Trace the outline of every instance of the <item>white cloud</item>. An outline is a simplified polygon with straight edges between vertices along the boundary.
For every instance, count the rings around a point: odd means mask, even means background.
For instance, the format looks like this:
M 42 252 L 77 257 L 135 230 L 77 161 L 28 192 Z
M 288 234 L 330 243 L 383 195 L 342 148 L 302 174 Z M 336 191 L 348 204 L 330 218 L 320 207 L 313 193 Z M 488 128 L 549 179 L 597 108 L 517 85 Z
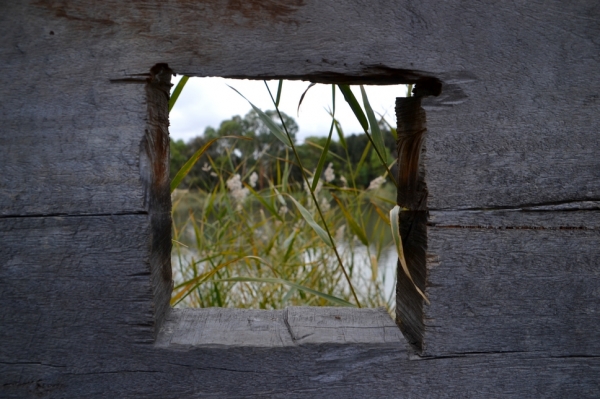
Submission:
M 228 84 L 235 88 L 256 106 L 263 110 L 274 108 L 270 97 L 263 81 L 238 80 L 218 78 L 190 78 L 170 115 L 170 133 L 172 138 L 186 141 L 203 133 L 206 127 L 211 126 L 217 128 L 221 122 L 235 115 L 244 116 L 251 108 L 247 101 L 226 85 Z M 299 125 L 297 138 L 300 143 L 308 136 L 322 136 L 328 133 L 331 121 L 326 109 L 331 108 L 332 100 L 331 85 L 317 84 L 309 90 L 304 99 L 298 116 L 296 112 L 301 95 L 308 86 L 310 82 L 296 81 L 284 81 L 280 106 L 280 110 L 293 117 Z M 365 87 L 370 102 L 375 112 L 383 113 L 390 124 L 395 125 L 395 98 L 406 96 L 406 86 L 401 85 L 393 86 L 369 86 Z M 362 129 L 340 92 L 336 88 L 336 116 L 346 134 L 361 133 Z M 278 81 L 270 81 L 269 86 L 274 96 L 276 96 Z M 362 98 L 358 87 L 353 87 L 353 92 L 362 105 Z M 177 83 L 179 79 L 175 78 L 173 84 Z

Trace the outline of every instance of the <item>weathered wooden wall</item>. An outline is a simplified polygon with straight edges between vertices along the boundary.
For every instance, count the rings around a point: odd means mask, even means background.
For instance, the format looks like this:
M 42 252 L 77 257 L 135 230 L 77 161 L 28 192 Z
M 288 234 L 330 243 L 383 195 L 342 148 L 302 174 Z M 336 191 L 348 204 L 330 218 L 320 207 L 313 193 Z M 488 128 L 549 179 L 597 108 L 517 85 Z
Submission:
M 286 1 L 183 0 L 117 2 L 7 0 L 0 3 L 0 313 L 0 397 L 242 397 L 600 397 L 600 114 L 600 6 L 592 1 L 447 2 L 290 0 Z M 205 310 L 169 311 L 169 203 L 165 178 L 165 71 L 150 68 L 164 62 L 176 72 L 202 76 L 309 79 L 320 82 L 375 83 L 416 82 L 425 77 L 439 79 L 443 86 L 442 95 L 422 99 L 428 125 L 421 162 L 427 193 L 425 288 L 431 305 L 420 304 L 420 350 L 409 346 L 388 317 L 379 310 L 293 308 L 279 311 Z

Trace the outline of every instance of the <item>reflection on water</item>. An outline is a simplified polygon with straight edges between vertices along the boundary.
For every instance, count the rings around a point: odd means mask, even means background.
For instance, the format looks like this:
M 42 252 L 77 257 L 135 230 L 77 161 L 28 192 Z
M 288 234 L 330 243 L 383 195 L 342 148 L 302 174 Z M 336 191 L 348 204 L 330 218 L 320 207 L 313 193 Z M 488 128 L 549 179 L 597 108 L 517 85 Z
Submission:
M 351 246 L 343 242 L 337 245 L 342 261 L 347 268 L 351 265 L 349 272 L 351 274 L 354 287 L 359 293 L 366 289 L 366 282 L 373 278 L 373 272 L 377 273 L 377 277 L 382 283 L 385 298 L 391 298 L 395 290 L 397 255 L 393 246 L 388 247 L 381 252 L 378 260 L 376 256 L 376 250 L 373 246 L 367 251 L 367 247 L 359 243 L 355 243 Z M 173 254 L 171 259 L 173 272 L 173 278 L 176 285 L 193 277 L 191 269 L 188 265 L 195 260 L 199 259 L 199 253 L 191 248 L 182 247 L 178 255 Z M 322 254 L 315 254 L 314 251 L 308 251 L 303 254 L 306 262 L 308 264 L 319 258 L 322 258 Z M 337 266 L 337 261 L 332 252 L 331 257 L 332 265 Z M 206 264 L 198 262 L 197 267 L 202 270 Z M 396 301 L 391 301 L 392 305 Z

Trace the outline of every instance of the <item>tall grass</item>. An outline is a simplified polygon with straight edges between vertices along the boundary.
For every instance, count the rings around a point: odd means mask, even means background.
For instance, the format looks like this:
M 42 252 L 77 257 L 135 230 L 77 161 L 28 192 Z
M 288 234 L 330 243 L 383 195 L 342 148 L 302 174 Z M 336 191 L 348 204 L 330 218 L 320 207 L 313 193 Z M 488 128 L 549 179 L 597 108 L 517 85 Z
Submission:
M 275 136 L 288 148 L 285 156 L 277 159 L 275 174 L 269 177 L 269 186 L 259 190 L 256 185 L 257 172 L 251 167 L 218 164 L 205 155 L 204 171 L 216 178 L 218 182 L 211 191 L 194 191 L 174 190 L 178 183 L 203 155 L 206 148 L 198 150 L 173 180 L 173 258 L 175 282 L 172 304 L 199 307 L 279 308 L 291 305 L 385 306 L 391 312 L 394 306 L 393 290 L 384 290 L 395 277 L 395 270 L 381 267 L 395 244 L 402 259 L 401 241 L 393 240 L 388 211 L 395 205 L 394 179 L 389 174 L 387 155 L 383 146 L 382 134 L 363 88 L 361 88 L 366 117 L 347 85 L 339 88 L 369 136 L 370 143 L 365 150 L 365 157 L 372 146 L 388 173 L 377 179 L 366 189 L 358 189 L 354 179 L 360 166 L 353 169 L 347 150 L 344 162 L 346 170 L 334 170 L 327 160 L 332 155 L 328 150 L 334 130 L 343 146 L 344 138 L 340 123 L 335 118 L 335 85 L 332 91 L 331 128 L 316 169 L 306 170 L 281 117 L 279 125 L 255 106 L 250 104 Z M 301 168 L 303 183 L 290 180 L 292 165 Z M 282 92 L 281 81 L 276 96 L 271 95 L 276 111 Z M 179 93 L 186 81 L 174 90 Z

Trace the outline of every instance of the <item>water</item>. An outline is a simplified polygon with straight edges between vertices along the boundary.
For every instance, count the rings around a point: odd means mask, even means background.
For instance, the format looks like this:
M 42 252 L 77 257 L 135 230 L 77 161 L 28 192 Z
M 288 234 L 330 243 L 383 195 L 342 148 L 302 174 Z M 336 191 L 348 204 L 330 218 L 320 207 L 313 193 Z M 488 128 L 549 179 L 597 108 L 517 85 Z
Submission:
M 367 282 L 372 278 L 373 270 L 367 247 L 358 243 L 354 243 L 353 247 L 353 251 L 349 251 L 350 246 L 347 242 L 343 242 L 337 246 L 344 265 L 349 265 L 353 264 L 355 268 L 352 272 L 352 280 L 356 290 L 364 293 Z M 377 261 L 376 259 L 378 279 L 383 283 L 384 298 L 389 299 L 395 291 L 397 256 L 394 246 L 391 246 L 383 250 Z M 173 277 L 176 284 L 193 277 L 190 275 L 184 276 L 182 269 L 195 259 L 199 259 L 199 253 L 190 247 L 188 248 L 181 247 L 180 255 L 173 254 L 171 259 L 173 271 Z M 316 256 L 307 252 L 304 255 L 308 264 Z M 333 264 L 337 265 L 337 261 L 332 252 L 331 257 Z M 372 256 L 376 254 L 376 249 L 371 246 L 370 251 Z M 199 264 L 200 269 L 203 265 Z

